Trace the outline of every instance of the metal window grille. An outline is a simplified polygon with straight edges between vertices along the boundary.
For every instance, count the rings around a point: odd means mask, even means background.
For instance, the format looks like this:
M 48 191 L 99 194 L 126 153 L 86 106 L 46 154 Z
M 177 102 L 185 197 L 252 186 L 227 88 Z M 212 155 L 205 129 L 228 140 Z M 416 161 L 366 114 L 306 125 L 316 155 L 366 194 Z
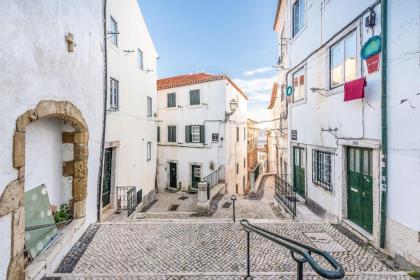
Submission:
M 332 175 L 332 164 L 333 154 L 328 152 L 324 152 L 316 150 L 313 150 L 312 159 L 312 179 L 313 183 L 321 186 L 328 191 L 333 192 Z

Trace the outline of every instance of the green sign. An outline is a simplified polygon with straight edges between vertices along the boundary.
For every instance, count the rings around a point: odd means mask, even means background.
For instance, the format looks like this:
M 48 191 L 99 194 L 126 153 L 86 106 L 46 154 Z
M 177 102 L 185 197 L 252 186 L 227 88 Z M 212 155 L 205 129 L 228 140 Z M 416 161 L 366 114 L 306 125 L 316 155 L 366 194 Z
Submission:
M 291 96 L 293 93 L 293 87 L 292 86 L 288 86 L 286 89 L 286 96 Z

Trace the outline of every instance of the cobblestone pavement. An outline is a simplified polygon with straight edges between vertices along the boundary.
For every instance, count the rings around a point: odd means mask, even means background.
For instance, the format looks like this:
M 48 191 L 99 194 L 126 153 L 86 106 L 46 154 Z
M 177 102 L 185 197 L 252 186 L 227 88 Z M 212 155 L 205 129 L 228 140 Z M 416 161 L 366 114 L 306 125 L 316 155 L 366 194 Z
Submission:
M 52 276 L 69 279 L 241 279 L 246 273 L 246 233 L 238 223 L 224 222 L 211 222 L 203 220 L 180 220 L 176 222 L 168 222 L 148 221 L 124 223 L 106 223 L 100 224 L 93 238 L 76 264 L 66 261 L 69 256 L 74 258 L 73 249 L 61 264 L 59 271 L 72 272 L 72 274 L 57 274 Z M 272 222 L 258 223 L 263 228 L 328 251 L 343 265 L 347 275 L 346 279 L 411 279 L 404 274 L 394 270 L 381 261 L 381 255 L 369 248 L 360 245 L 340 232 L 337 227 L 324 223 Z M 287 250 L 251 233 L 251 270 L 258 279 L 294 279 L 296 265 Z M 313 274 L 308 274 L 305 279 L 319 279 Z M 305 265 L 306 272 L 310 272 L 309 266 Z M 66 268 L 68 262 L 72 267 Z
M 262 181 L 261 185 L 257 193 L 250 198 L 246 197 L 238 197 L 235 203 L 235 211 L 237 219 L 266 219 L 271 220 L 286 219 L 290 217 L 284 212 L 282 212 L 274 207 L 274 176 L 266 176 Z M 219 203 L 218 208 L 213 217 L 216 218 L 232 218 L 232 205 L 228 208 L 222 207 L 226 203 L 231 203 L 230 195 L 225 195 Z

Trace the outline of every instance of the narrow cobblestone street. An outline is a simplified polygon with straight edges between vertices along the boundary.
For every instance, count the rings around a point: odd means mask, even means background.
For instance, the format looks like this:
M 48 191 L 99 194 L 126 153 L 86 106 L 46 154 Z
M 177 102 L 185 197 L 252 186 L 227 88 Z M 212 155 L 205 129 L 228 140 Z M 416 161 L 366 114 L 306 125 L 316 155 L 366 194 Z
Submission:
M 158 200 L 146 213 L 151 214 L 145 219 L 136 219 L 129 221 L 113 221 L 92 225 L 65 258 L 55 273 L 46 279 L 206 279 L 242 279 L 246 274 L 246 233 L 240 224 L 231 222 L 232 206 L 223 208 L 223 204 L 230 202 L 230 195 L 225 195 L 218 203 L 218 208 L 212 217 L 196 217 L 186 214 L 194 212 L 195 195 L 181 193 L 166 193 L 158 195 Z M 346 279 L 411 279 L 405 272 L 399 272 L 390 259 L 363 244 L 342 227 L 338 225 L 319 222 L 294 222 L 289 218 L 281 217 L 273 205 L 274 183 L 271 177 L 266 177 L 257 193 L 252 198 L 242 197 L 237 200 L 237 221 L 241 218 L 248 218 L 261 227 L 282 235 L 329 252 L 343 265 L 346 272 Z M 293 260 L 289 251 L 255 234 L 251 234 L 251 269 L 254 279 L 295 279 L 296 264 Z M 309 267 L 305 264 L 305 279 L 321 279 Z M 169 205 L 175 203 L 179 204 L 177 211 L 168 211 Z

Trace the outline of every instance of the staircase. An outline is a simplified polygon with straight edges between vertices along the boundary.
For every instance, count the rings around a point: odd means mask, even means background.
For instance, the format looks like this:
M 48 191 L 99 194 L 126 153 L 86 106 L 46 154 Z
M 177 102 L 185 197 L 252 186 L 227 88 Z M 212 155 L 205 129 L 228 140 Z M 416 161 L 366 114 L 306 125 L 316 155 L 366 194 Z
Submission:
M 62 262 L 56 272 L 48 275 L 44 279 L 66 279 L 70 280 L 105 279 L 244 279 L 247 273 L 247 233 L 240 224 L 227 221 L 195 218 L 169 221 L 163 220 L 141 220 L 119 223 L 104 223 L 91 226 Z M 304 223 L 273 221 L 256 221 L 258 227 L 329 252 L 343 267 L 346 273 L 345 279 L 411 279 L 407 274 L 382 261 L 385 257 L 371 248 L 362 245 L 341 232 L 338 227 L 325 223 Z M 253 279 L 296 279 L 296 264 L 288 250 L 257 234 L 250 234 L 250 268 Z M 304 268 L 304 279 L 322 279 L 305 263 Z

